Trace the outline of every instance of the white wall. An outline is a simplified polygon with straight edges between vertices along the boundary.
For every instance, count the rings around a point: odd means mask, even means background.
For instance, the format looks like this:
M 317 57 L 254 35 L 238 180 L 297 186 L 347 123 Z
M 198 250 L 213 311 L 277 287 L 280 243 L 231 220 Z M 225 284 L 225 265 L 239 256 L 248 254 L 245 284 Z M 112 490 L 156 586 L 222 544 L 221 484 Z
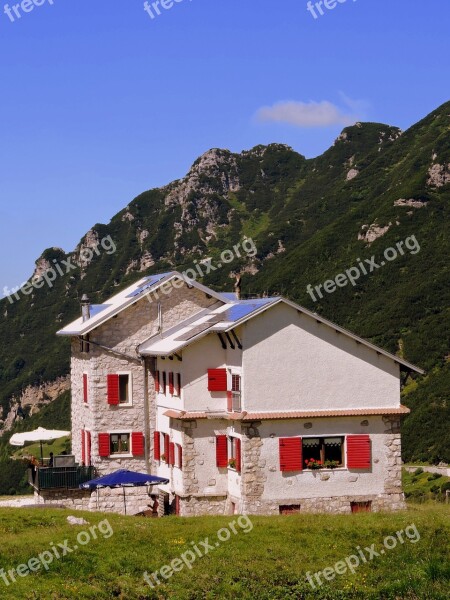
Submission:
M 308 421 L 277 421 L 265 422 L 258 428 L 263 442 L 260 460 L 265 461 L 265 474 L 267 478 L 264 488 L 263 500 L 289 498 L 314 498 L 353 495 L 384 494 L 384 483 L 387 476 L 388 452 L 384 442 L 389 438 L 384 434 L 385 426 L 381 417 L 368 418 L 369 426 L 361 426 L 362 418 L 352 418 L 326 419 L 314 419 L 312 428 L 306 430 L 303 425 Z M 292 473 L 281 472 L 279 462 L 279 437 L 306 437 L 335 436 L 348 434 L 367 434 L 371 436 L 372 458 L 372 471 L 350 471 L 346 468 L 317 470 L 317 471 L 308 470 Z M 325 481 L 320 478 L 325 474 L 331 477 Z
M 210 334 L 183 351 L 182 371 L 183 399 L 185 411 L 226 411 L 227 406 L 226 392 L 208 392 L 208 382 L 207 373 L 208 369 L 231 367 L 240 367 L 242 363 L 242 351 L 236 348 L 224 350 L 216 334 Z
M 249 321 L 243 327 L 243 365 L 244 369 L 243 392 L 243 403 L 245 411 L 317 410 L 374 407 L 398 407 L 400 403 L 400 390 L 399 367 L 395 362 L 346 336 L 286 305 L 280 304 Z

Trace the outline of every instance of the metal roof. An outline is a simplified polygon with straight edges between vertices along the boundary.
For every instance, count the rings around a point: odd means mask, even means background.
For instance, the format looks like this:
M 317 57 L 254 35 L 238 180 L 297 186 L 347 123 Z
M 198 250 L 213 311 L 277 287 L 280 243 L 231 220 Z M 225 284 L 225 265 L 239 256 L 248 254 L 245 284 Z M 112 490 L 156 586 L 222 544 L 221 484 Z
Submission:
M 234 294 L 221 294 L 193 280 L 188 279 L 179 272 L 174 271 L 145 277 L 113 297 L 104 304 L 91 306 L 91 318 L 83 322 L 81 317 L 58 332 L 58 335 L 79 336 L 87 334 L 136 302 L 175 279 L 181 279 L 190 285 L 217 299 L 218 303 L 211 307 L 203 310 L 164 333 L 163 336 L 155 336 L 143 342 L 138 349 L 142 356 L 169 356 L 210 333 L 228 332 L 279 303 L 283 303 L 308 316 L 349 337 L 380 354 L 385 356 L 410 370 L 423 374 L 423 370 L 403 359 L 384 350 L 313 312 L 285 298 L 277 297 L 246 300 L 237 300 Z
M 57 335 L 78 336 L 85 335 L 101 325 L 147 295 L 156 292 L 162 285 L 166 284 L 175 279 L 179 279 L 185 281 L 188 285 L 192 286 L 217 299 L 224 304 L 230 303 L 230 299 L 216 292 L 197 282 L 186 277 L 180 273 L 175 271 L 166 273 L 144 277 L 109 299 L 106 304 L 95 305 L 91 305 L 91 318 L 85 321 L 80 317 L 62 329 L 57 332 Z
M 154 275 L 147 277 L 141 285 L 136 289 L 130 292 L 127 296 L 127 298 L 134 298 L 138 296 L 147 291 L 163 279 L 171 274 L 171 272 L 167 272 L 162 274 Z
M 201 312 L 196 318 L 181 323 L 166 332 L 161 336 L 154 336 L 142 344 L 139 348 L 139 354 L 151 356 L 168 356 L 178 352 L 188 345 L 202 338 L 210 333 L 228 332 L 239 324 L 245 321 L 278 302 L 280 298 L 264 298 L 264 299 L 236 301 L 236 303 L 212 307 Z

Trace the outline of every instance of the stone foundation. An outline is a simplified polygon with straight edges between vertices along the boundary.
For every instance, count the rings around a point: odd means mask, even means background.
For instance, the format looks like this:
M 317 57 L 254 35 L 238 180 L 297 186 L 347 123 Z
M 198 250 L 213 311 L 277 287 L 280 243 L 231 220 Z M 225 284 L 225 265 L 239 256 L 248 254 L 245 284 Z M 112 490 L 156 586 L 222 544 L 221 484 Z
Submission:
M 201 497 L 191 496 L 184 498 L 180 498 L 179 502 L 180 510 L 180 516 L 186 517 L 191 516 L 214 515 L 221 516 L 229 514 L 227 507 L 228 505 L 226 496 L 215 496 Z
M 403 493 L 392 493 L 392 494 L 314 498 L 300 498 L 265 500 L 250 498 L 246 500 L 225 496 L 188 496 L 179 498 L 179 506 L 180 516 L 184 517 L 210 515 L 220 516 L 233 514 L 233 504 L 236 513 L 251 515 L 280 515 L 280 506 L 295 506 L 300 505 L 300 513 L 318 513 L 347 514 L 351 513 L 351 502 L 371 502 L 371 512 L 406 510 L 406 506 Z M 80 490 L 48 490 L 35 493 L 34 499 L 37 504 L 54 505 L 61 505 L 75 510 L 96 511 L 111 513 L 124 514 L 123 491 L 116 489 L 101 489 L 98 493 Z M 152 502 L 146 490 L 139 488 L 126 488 L 126 495 L 127 515 L 133 515 L 148 509 Z M 164 516 L 164 493 L 160 493 L 159 500 L 159 516 Z
M 280 506 L 300 506 L 299 512 L 304 513 L 315 513 L 348 514 L 352 512 L 351 507 L 352 502 L 364 503 L 365 502 L 371 502 L 371 512 L 406 510 L 406 505 L 403 493 L 396 493 L 394 494 L 371 495 L 361 496 L 347 496 L 323 498 L 302 498 L 282 499 L 270 501 L 243 501 L 243 514 L 254 515 L 276 515 L 280 514 Z
M 89 511 L 98 511 L 106 513 L 110 513 L 125 514 L 124 506 L 123 493 L 123 489 L 114 489 L 104 488 L 94 492 L 82 490 L 43 490 L 34 493 L 34 499 L 36 504 L 55 505 L 61 505 L 70 509 Z M 125 492 L 126 496 L 126 515 L 133 515 L 149 509 L 152 502 L 146 488 L 126 488 Z

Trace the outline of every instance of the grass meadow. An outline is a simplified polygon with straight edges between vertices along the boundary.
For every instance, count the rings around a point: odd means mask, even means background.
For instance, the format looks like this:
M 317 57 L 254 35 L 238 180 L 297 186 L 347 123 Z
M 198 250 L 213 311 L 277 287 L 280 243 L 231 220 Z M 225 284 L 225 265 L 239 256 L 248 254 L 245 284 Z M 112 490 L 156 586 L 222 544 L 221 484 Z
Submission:
M 68 546 L 74 551 L 28 575 L 8 579 L 9 585 L 0 577 L 0 598 L 6 600 L 121 599 L 125 600 L 166 599 L 182 600 L 243 599 L 273 600 L 290 598 L 328 600 L 361 599 L 448 599 L 450 595 L 450 505 L 429 503 L 410 506 L 408 510 L 400 513 L 364 513 L 349 515 L 298 515 L 274 517 L 251 517 L 251 528 L 242 529 L 235 525 L 236 533 L 216 547 L 218 532 L 238 517 L 218 517 L 150 519 L 93 513 L 75 513 L 77 517 L 83 516 L 91 525 L 70 526 L 66 521 L 70 511 L 42 509 L 0 509 L 0 569 L 16 569 L 46 551 Z M 363 549 L 373 546 L 380 554 L 355 568 L 353 573 L 336 574 L 330 582 L 321 578 L 323 584 L 313 589 L 305 577 L 330 567 Z M 184 563 L 166 580 L 159 574 L 160 584 L 152 588 L 143 578 L 144 573 L 156 572 L 196 546 L 202 548 L 201 542 L 207 538 L 212 548 L 205 556 L 197 558 L 190 569 Z M 381 554 L 386 537 L 414 526 L 421 537 L 414 542 L 404 535 L 403 542 Z M 101 523 L 108 519 L 109 536 L 105 536 L 105 522 L 97 532 L 97 538 L 74 550 L 80 532 L 88 532 L 90 526 Z

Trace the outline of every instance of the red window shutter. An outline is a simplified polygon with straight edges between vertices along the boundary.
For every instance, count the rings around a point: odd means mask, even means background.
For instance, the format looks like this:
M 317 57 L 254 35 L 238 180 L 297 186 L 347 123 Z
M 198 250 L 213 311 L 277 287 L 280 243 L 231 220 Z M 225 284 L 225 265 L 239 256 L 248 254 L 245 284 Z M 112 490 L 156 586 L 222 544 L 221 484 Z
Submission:
M 82 430 L 81 433 L 81 459 L 83 464 L 86 464 L 86 434 L 85 430 Z
M 177 443 L 178 459 L 178 465 L 181 470 L 183 466 L 182 458 L 183 460 L 183 455 L 182 446 L 178 444 Z
M 91 465 L 91 450 L 92 444 L 91 437 L 91 433 L 90 431 L 86 431 L 86 463 L 88 466 Z
M 232 412 L 233 408 L 233 395 L 231 391 L 227 391 L 227 410 L 228 412 Z
M 227 391 L 227 372 L 225 368 L 221 368 L 219 369 L 208 369 L 208 391 Z
M 154 380 L 155 392 L 158 393 L 160 392 L 160 372 L 158 371 L 156 371 L 154 376 Z
M 176 392 L 177 396 L 181 397 L 181 375 L 182 374 L 178 373 L 176 375 Z
M 216 461 L 217 467 L 228 467 L 228 446 L 227 448 L 228 443 L 226 435 L 220 435 L 216 437 Z
M 163 434 L 164 436 L 164 446 L 165 462 L 169 464 L 170 441 L 170 438 L 168 434 Z
M 175 373 L 171 372 L 169 374 L 169 392 L 172 396 L 174 393 L 174 374 Z
M 108 404 L 113 405 L 119 405 L 119 375 L 107 375 L 107 388 Z
M 144 454 L 144 436 L 142 432 L 133 432 L 131 438 L 132 436 L 132 452 L 133 456 L 143 456 Z
M 88 378 L 87 374 L 83 374 L 83 397 L 84 403 L 87 403 L 88 401 Z
M 235 455 L 236 467 L 236 471 L 240 473 L 241 471 L 241 439 L 237 438 L 236 437 L 234 441 L 235 445 Z
M 154 460 L 159 462 L 161 454 L 160 447 L 160 432 L 158 431 L 154 431 Z
M 100 433 L 98 434 L 99 456 L 102 457 L 108 457 L 110 454 L 110 438 L 109 434 L 105 433 Z
M 291 438 L 280 438 L 279 441 L 280 465 L 280 470 L 284 472 L 303 471 L 302 448 L 302 438 L 298 437 L 293 437 Z
M 172 466 L 175 464 L 175 444 L 171 442 L 169 445 L 169 451 L 168 464 Z
M 349 435 L 347 438 L 347 469 L 354 469 L 371 470 L 371 444 L 369 435 Z

